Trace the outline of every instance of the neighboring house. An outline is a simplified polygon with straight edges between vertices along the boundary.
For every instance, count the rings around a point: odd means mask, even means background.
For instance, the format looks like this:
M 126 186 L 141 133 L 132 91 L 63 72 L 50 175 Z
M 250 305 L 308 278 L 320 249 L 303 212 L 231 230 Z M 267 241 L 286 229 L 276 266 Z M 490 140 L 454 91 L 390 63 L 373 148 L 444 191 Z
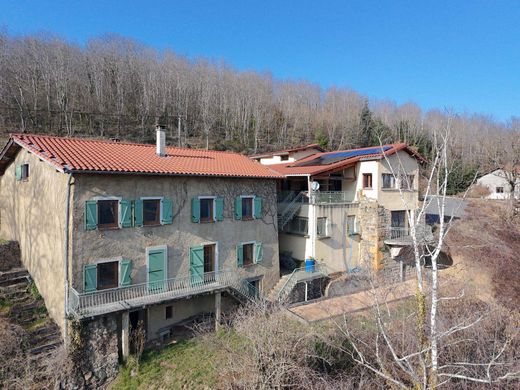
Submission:
M 496 199 L 500 200 L 507 199 L 511 199 L 512 195 L 516 199 L 520 199 L 520 173 L 518 176 L 514 191 L 507 179 L 507 173 L 501 169 L 497 169 L 480 177 L 477 181 L 477 185 L 485 187 L 489 190 L 489 195 L 485 196 L 486 199 Z
M 323 261 L 332 272 L 348 271 L 358 268 L 365 268 L 368 261 L 376 269 L 383 268 L 384 240 L 395 240 L 409 235 L 406 210 L 413 212 L 418 208 L 419 163 L 426 161 L 404 143 L 358 149 L 329 152 L 318 152 L 292 162 L 268 166 L 286 177 L 279 189 L 279 241 L 280 251 L 290 253 L 297 261 L 312 258 Z
M 259 154 L 251 156 L 251 159 L 255 160 L 259 162 L 264 165 L 278 164 L 283 163 L 289 163 L 297 161 L 314 154 L 326 151 L 317 144 L 309 144 L 301 147 L 267 153 Z
M 47 305 L 50 314 L 61 327 L 66 337 L 67 317 L 89 322 L 101 318 L 117 324 L 119 343 L 127 356 L 129 327 L 143 321 L 149 341 L 166 335 L 173 324 L 198 314 L 217 311 L 232 304 L 236 298 L 243 299 L 268 292 L 279 280 L 279 265 L 276 200 L 276 184 L 279 174 L 241 155 L 234 153 L 164 147 L 164 132 L 158 130 L 157 146 L 84 139 L 21 134 L 12 136 L 0 154 L 0 237 L 20 242 L 23 263 L 27 267 Z

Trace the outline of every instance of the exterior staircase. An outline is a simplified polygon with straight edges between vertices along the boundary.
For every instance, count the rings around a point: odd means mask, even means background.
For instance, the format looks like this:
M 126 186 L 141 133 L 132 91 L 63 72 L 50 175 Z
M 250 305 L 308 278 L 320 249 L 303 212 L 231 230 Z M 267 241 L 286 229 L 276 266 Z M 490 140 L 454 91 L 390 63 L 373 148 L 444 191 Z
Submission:
M 291 276 L 291 274 L 287 274 L 287 275 L 282 276 L 278 282 L 269 292 L 269 293 L 266 298 L 268 301 L 273 302 L 277 301 L 280 293 L 284 287 Z
M 305 196 L 303 192 L 301 192 L 292 198 L 288 197 L 283 201 L 279 204 L 278 217 L 278 229 L 281 231 L 288 222 L 290 222 L 297 213 L 301 207 L 305 200 Z
M 24 341 L 21 346 L 26 357 L 27 364 L 36 372 L 40 373 L 45 371 L 39 369 L 47 366 L 46 361 L 62 344 L 62 339 L 59 327 L 49 317 L 43 300 L 37 291 L 26 269 L 20 268 L 15 268 L 5 272 L 0 272 L 0 319 L 25 329 Z M 35 378 L 44 384 L 47 378 L 43 377 Z

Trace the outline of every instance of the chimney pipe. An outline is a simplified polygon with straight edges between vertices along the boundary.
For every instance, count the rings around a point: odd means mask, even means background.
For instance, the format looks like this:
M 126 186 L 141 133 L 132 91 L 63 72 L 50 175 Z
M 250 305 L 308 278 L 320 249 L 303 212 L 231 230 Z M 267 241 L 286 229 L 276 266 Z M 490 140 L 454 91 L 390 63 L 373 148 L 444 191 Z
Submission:
M 165 133 L 163 129 L 162 129 L 160 125 L 156 125 L 156 154 L 162 157 L 166 156 L 165 149 Z

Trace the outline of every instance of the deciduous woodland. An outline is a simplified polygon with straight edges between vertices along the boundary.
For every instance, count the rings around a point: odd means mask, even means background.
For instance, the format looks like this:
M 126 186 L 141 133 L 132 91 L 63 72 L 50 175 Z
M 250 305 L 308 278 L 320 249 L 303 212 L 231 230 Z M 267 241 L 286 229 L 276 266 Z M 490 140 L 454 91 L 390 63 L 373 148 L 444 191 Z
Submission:
M 444 108 L 424 111 L 412 103 L 398 105 L 392 101 L 374 100 L 347 88 L 331 87 L 327 89 L 306 81 L 278 80 L 268 73 L 236 70 L 225 63 L 200 58 L 191 60 L 170 50 L 158 51 L 127 38 L 116 36 L 106 36 L 90 40 L 83 47 L 49 35 L 17 36 L 0 33 L 0 132 L 22 131 L 76 136 L 119 137 L 135 141 L 150 141 L 153 136 L 153 125 L 159 123 L 168 127 L 168 143 L 248 152 L 257 152 L 294 146 L 317 141 L 333 149 L 342 149 L 376 143 L 380 135 L 384 142 L 401 141 L 409 143 L 428 156 L 432 130 L 441 126 L 448 116 L 453 118 L 452 154 L 464 169 L 488 168 L 502 158 L 506 149 L 519 138 L 520 118 L 514 116 L 506 123 L 498 122 L 487 116 L 464 113 L 455 115 Z

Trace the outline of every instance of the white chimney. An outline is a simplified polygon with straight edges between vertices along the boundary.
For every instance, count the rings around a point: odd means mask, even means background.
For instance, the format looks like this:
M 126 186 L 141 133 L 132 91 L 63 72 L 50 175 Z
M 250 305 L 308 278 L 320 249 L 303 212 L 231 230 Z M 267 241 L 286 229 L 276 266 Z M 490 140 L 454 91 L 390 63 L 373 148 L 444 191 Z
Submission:
M 166 156 L 165 149 L 165 133 L 163 129 L 162 129 L 160 125 L 156 125 L 156 154 L 162 157 Z

